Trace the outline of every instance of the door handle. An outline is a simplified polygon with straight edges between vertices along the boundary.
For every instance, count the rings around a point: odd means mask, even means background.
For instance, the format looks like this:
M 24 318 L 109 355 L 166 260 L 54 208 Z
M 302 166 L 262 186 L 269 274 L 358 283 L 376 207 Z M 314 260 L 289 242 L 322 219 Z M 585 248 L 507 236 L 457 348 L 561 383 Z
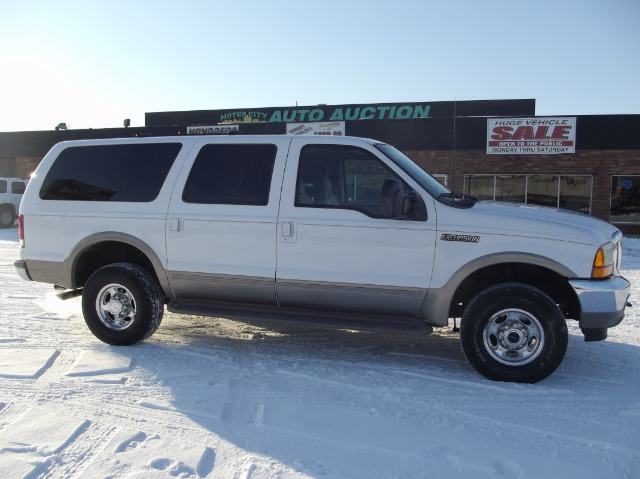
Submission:
M 297 241 L 296 234 L 297 234 L 296 229 L 296 224 L 293 222 L 283 222 L 281 229 L 281 241 L 285 243 L 294 243 Z
M 169 228 L 171 232 L 179 232 L 181 229 L 181 224 L 182 222 L 180 218 L 170 218 L 169 223 Z

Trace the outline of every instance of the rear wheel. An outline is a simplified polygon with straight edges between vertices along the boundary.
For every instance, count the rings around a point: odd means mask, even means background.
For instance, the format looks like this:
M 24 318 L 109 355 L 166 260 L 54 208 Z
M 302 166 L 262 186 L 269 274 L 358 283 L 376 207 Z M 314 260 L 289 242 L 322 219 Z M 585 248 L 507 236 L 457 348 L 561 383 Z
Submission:
M 162 291 L 154 278 L 145 269 L 133 264 L 119 263 L 106 266 L 96 271 L 88 280 L 83 290 L 82 305 L 85 322 L 96 337 L 106 343 L 119 346 L 134 344 L 147 338 L 157 330 L 162 319 L 164 308 Z
M 568 334 L 565 320 L 560 310 L 549 296 L 538 289 L 528 285 L 519 283 L 507 283 L 488 288 L 480 293 L 469 303 L 463 315 L 460 330 L 462 347 L 465 355 L 472 366 L 485 377 L 494 380 L 533 383 L 548 377 L 562 362 L 567 348 Z

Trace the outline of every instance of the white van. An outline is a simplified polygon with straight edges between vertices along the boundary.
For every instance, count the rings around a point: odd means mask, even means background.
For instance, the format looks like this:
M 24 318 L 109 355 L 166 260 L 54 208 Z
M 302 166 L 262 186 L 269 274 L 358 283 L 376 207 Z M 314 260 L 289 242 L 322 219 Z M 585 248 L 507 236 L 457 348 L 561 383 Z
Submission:
M 27 184 L 26 180 L 19 178 L 8 178 L 0 177 L 0 228 L 8 228 L 13 226 L 18 212 L 20 203 Z
M 69 295 L 82 294 L 83 313 L 90 330 L 101 340 L 113 345 L 129 345 L 149 337 L 159 326 L 166 303 L 170 311 L 257 321 L 282 322 L 422 335 L 449 324 L 450 318 L 461 318 L 461 343 L 469 362 L 489 379 L 525 382 L 537 382 L 552 373 L 564 358 L 568 339 L 566 320 L 577 320 L 588 341 L 606 339 L 607 329 L 621 322 L 631 287 L 619 274 L 621 233 L 610 224 L 585 215 L 528 205 L 492 203 L 452 193 L 393 147 L 373 140 L 343 137 L 233 135 L 76 141 L 57 144 L 44 158 L 28 185 L 20 211 L 21 259 L 14 264 L 23 278 L 52 284 Z

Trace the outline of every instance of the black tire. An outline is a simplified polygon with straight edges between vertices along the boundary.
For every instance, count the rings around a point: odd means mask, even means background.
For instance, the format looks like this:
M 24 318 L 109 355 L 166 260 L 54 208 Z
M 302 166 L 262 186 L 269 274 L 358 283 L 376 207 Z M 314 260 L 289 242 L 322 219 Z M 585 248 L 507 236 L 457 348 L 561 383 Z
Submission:
M 12 227 L 15 221 L 15 213 L 13 207 L 5 205 L 5 206 L 0 207 L 0 228 L 8 228 Z
M 491 380 L 527 383 L 535 383 L 549 376 L 561 363 L 566 352 L 568 340 L 568 334 L 566 322 L 560 310 L 551 298 L 539 289 L 522 283 L 506 283 L 490 287 L 478 294 L 468 305 L 463 314 L 460 330 L 462 349 L 469 363 L 481 374 Z
M 119 346 L 131 345 L 150 337 L 159 327 L 164 311 L 163 294 L 156 280 L 144 269 L 136 265 L 127 263 L 118 263 L 105 266 L 93 273 L 85 284 L 82 296 L 82 308 L 86 324 L 95 336 L 102 341 L 109 344 Z

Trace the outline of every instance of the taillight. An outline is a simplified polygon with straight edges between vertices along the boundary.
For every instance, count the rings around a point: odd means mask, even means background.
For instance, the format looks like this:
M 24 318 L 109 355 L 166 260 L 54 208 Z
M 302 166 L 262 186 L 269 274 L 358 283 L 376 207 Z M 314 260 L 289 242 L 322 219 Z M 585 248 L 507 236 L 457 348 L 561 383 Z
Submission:
M 25 247 L 24 234 L 24 216 L 19 214 L 18 219 L 18 227 L 19 235 L 20 247 L 23 248 Z

